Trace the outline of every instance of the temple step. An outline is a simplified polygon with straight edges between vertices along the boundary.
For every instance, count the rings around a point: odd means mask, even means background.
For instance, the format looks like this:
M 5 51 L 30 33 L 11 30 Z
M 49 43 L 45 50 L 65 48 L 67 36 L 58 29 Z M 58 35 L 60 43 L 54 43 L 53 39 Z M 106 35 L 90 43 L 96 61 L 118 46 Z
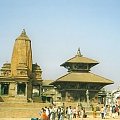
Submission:
M 24 103 L 25 102 L 26 103 L 27 102 L 27 98 L 23 96 L 21 97 L 17 96 L 19 97 L 7 96 L 3 96 L 1 97 L 0 98 L 0 102 L 5 102 L 12 103 L 10 102 L 15 103 L 21 103 L 19 102 Z
M 29 118 L 40 117 L 39 113 L 42 107 L 43 109 L 46 105 L 48 107 L 52 104 L 48 103 L 12 103 L 0 102 L 0 118 Z

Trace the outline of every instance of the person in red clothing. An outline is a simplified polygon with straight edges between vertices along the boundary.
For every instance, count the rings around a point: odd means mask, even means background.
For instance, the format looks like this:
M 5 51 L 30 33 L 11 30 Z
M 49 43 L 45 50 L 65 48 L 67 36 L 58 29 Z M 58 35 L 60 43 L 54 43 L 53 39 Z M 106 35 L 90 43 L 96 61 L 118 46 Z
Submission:
M 119 117 L 119 107 L 120 106 L 116 105 L 115 110 Z
M 42 112 L 40 118 L 40 120 L 49 120 L 47 114 L 46 116 L 46 111 L 43 107 Z

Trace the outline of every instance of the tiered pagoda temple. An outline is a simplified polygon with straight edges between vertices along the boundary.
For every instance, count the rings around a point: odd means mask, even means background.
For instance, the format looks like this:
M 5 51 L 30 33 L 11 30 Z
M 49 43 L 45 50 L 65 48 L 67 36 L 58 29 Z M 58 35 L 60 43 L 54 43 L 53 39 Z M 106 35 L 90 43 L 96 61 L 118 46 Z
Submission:
M 98 93 L 100 90 L 102 88 L 107 85 L 112 84 L 113 84 L 113 81 L 110 80 L 95 74 L 90 72 L 90 69 L 94 66 L 100 63 L 97 62 L 97 61 L 84 57 L 81 54 L 80 49 L 78 49 L 77 54 L 72 58 L 68 60 L 60 66 L 66 67 L 64 68 L 68 69 L 68 74 L 62 76 L 53 82 L 50 84 L 52 84 L 58 88 L 61 93 L 63 102 L 64 101 L 76 101 L 85 102 L 87 101 L 87 97 L 86 96 L 88 95 L 90 101 L 98 101 Z
M 20 101 L 23 102 L 31 100 L 37 100 L 37 98 L 40 102 L 41 94 L 41 90 L 42 80 L 41 76 L 42 72 L 40 66 L 36 64 L 33 64 L 32 59 L 32 53 L 31 42 L 24 29 L 21 34 L 15 41 L 11 61 L 11 63 L 4 63 L 3 66 L 0 71 L 0 101 L 9 102 L 9 101 L 20 102 Z

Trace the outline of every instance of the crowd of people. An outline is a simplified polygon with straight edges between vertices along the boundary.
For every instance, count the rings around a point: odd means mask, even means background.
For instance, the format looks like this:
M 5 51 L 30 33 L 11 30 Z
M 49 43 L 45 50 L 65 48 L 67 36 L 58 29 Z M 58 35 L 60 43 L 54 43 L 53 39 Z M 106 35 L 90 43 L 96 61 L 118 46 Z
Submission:
M 109 106 L 107 105 L 103 107 L 101 107 L 100 111 L 102 120 L 103 119 L 105 119 L 107 115 L 108 115 L 113 118 L 115 118 L 115 117 L 120 115 L 120 106 L 116 105 Z
M 72 120 L 74 118 L 78 118 L 80 120 L 84 120 L 82 119 L 87 117 L 87 115 L 85 109 L 85 108 L 79 105 L 75 106 L 77 107 L 68 106 L 70 107 L 65 107 L 64 103 L 62 106 L 50 105 L 52 106 L 42 108 L 39 113 L 40 117 L 40 120 L 65 120 L 63 119 Z M 114 118 L 115 118 L 115 117 L 120 115 L 120 106 L 116 105 L 110 106 L 107 105 L 103 107 L 97 107 L 99 106 L 93 107 L 95 108 L 91 110 L 93 110 L 93 116 L 94 118 L 98 117 L 97 115 L 99 112 L 99 114 L 101 118 L 101 119 L 105 119 L 108 116 Z
M 58 106 L 58 107 L 55 105 L 50 106 L 48 107 L 42 108 L 39 114 L 40 114 L 40 120 L 56 120 L 54 119 L 60 120 L 64 120 L 64 118 L 69 119 L 67 120 L 72 120 L 72 118 L 81 118 L 81 120 L 83 120 L 83 118 L 87 117 L 86 113 L 85 112 L 85 108 L 84 107 L 80 107 L 80 105 L 78 105 L 75 107 L 70 107 L 72 106 L 66 107 L 65 107 L 63 103 L 63 106 Z

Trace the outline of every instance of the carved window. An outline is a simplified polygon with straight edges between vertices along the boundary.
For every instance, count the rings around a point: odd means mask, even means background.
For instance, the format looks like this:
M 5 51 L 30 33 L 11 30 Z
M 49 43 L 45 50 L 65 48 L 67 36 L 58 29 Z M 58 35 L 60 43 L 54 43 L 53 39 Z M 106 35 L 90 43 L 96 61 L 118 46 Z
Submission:
M 87 70 L 88 68 L 87 69 L 87 64 L 81 64 L 83 63 L 79 64 L 74 64 L 73 67 L 74 70 Z

